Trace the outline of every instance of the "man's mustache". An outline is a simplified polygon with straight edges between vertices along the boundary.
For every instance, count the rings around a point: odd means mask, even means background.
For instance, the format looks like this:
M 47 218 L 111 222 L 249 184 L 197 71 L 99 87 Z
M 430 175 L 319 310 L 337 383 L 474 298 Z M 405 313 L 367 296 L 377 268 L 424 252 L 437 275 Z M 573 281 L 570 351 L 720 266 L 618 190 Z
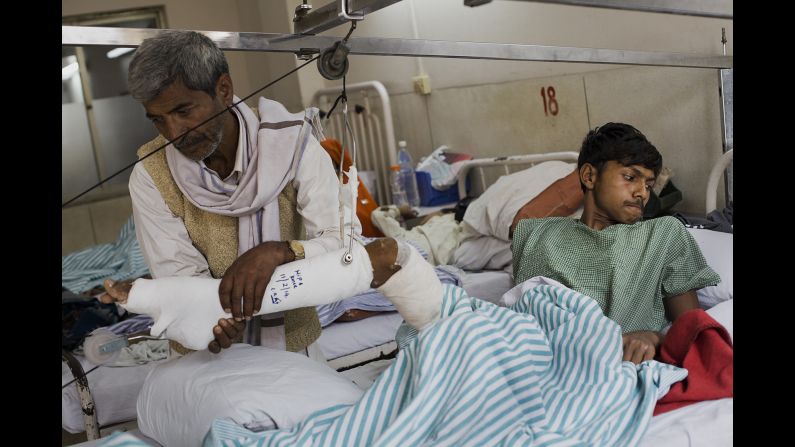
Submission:
M 183 149 L 194 145 L 206 139 L 205 135 L 198 134 L 192 133 L 194 134 L 189 134 L 184 136 L 177 141 L 173 142 L 173 145 L 178 149 Z

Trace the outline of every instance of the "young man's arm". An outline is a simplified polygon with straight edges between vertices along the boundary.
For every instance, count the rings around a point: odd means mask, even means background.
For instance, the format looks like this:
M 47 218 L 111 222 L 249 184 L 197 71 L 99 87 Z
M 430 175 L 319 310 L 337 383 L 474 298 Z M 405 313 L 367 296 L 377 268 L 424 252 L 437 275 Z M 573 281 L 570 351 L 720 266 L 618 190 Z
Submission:
M 636 331 L 623 334 L 623 343 L 624 351 L 623 360 L 632 362 L 638 364 L 644 361 L 653 359 L 655 356 L 664 339 L 664 335 L 655 331 Z M 690 290 L 681 294 L 669 297 L 663 300 L 667 319 L 672 322 L 676 320 L 679 316 L 690 310 L 699 308 L 696 290 Z
M 682 314 L 690 310 L 699 308 L 699 304 L 695 288 L 678 295 L 672 296 L 663 300 L 667 319 L 672 322 L 676 320 Z

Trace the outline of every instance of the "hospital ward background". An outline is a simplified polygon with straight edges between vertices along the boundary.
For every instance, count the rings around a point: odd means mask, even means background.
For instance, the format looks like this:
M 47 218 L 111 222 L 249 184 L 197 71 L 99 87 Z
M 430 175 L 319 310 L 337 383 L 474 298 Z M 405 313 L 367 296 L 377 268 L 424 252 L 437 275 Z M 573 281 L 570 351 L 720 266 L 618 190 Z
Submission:
M 349 183 L 339 197 L 345 220 L 359 219 L 362 234 L 340 236 L 345 243 L 364 245 L 381 237 L 393 238 L 420 255 L 442 285 L 442 311 L 457 316 L 463 301 L 503 325 L 493 330 L 514 334 L 505 314 L 526 299 L 592 302 L 587 296 L 557 288 L 542 297 L 517 280 L 511 230 L 521 218 L 580 217 L 584 211 L 577 166 L 580 147 L 587 132 L 607 123 L 628 123 L 641 131 L 663 156 L 642 220 L 674 218 L 690 235 L 721 282 L 697 291 L 698 303 L 731 353 L 733 333 L 733 18 L 731 1 L 704 2 L 459 0 L 164 0 L 160 2 L 62 0 L 62 445 L 554 445 L 726 446 L 733 445 L 733 402 L 731 380 L 714 384 L 708 368 L 689 367 L 690 382 L 717 392 L 665 410 L 655 402 L 688 378 L 670 376 L 665 364 L 647 372 L 663 383 L 653 396 L 591 389 L 583 364 L 599 363 L 597 353 L 566 357 L 588 343 L 584 334 L 551 332 L 537 339 L 574 376 L 554 379 L 544 376 L 510 409 L 502 393 L 536 372 L 529 366 L 494 374 L 482 363 L 471 370 L 481 401 L 456 387 L 469 384 L 461 367 L 433 373 L 446 377 L 450 402 L 422 394 L 427 356 L 446 359 L 456 351 L 456 341 L 441 337 L 443 317 L 433 332 L 412 330 L 390 300 L 374 288 L 315 306 L 320 331 L 313 356 L 235 344 L 217 354 L 201 349 L 189 353 L 151 329 L 158 318 L 101 300 L 109 277 L 116 281 L 154 278 L 138 242 L 129 183 L 139 147 L 159 135 L 143 108 L 130 94 L 127 74 L 137 46 L 162 30 L 194 30 L 205 34 L 224 51 L 238 99 L 295 70 L 244 101 L 255 110 L 260 96 L 279 102 L 292 115 L 313 109 L 310 128 L 335 167 L 334 175 L 356 172 L 355 197 Z M 548 397 L 548 380 L 573 381 L 566 397 Z M 459 341 L 485 347 L 493 339 L 474 331 Z M 578 323 L 609 339 L 602 319 Z M 536 422 L 526 404 L 537 400 L 547 407 Z M 475 419 L 494 428 L 463 437 Z M 502 366 L 504 351 L 490 344 L 485 350 Z M 590 412 L 603 412 L 601 422 L 582 422 Z M 503 334 L 498 340 L 535 343 Z M 348 281 L 343 274 L 328 281 Z

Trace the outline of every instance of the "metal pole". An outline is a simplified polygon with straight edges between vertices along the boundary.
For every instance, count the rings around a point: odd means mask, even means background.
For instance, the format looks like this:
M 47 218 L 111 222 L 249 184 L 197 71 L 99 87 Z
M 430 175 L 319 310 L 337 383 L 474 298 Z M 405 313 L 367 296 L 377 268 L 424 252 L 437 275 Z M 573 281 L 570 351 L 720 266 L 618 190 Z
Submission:
M 351 37 L 348 42 L 351 54 L 390 56 L 433 57 L 471 59 L 539 61 L 681 67 L 722 69 L 733 67 L 733 56 L 623 50 L 512 44 L 444 41 L 413 39 L 399 39 Z M 287 34 L 205 31 L 197 31 L 213 39 L 222 50 L 243 51 L 286 52 L 305 55 L 317 53 L 335 44 L 339 39 L 333 36 L 306 36 Z M 109 45 L 127 47 L 136 47 L 146 38 L 154 36 L 165 30 L 145 29 L 62 26 L 62 45 Z
M 647 12 L 729 19 L 733 19 L 733 6 L 731 0 L 522 0 L 539 3 L 546 3 L 575 6 L 581 6 Z M 479 6 L 492 0 L 464 0 L 465 6 Z

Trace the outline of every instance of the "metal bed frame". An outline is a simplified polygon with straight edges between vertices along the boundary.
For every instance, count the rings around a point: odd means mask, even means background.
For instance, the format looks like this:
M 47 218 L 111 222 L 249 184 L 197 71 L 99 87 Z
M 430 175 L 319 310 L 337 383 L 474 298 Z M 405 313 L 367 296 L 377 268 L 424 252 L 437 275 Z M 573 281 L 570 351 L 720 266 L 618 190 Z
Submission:
M 723 148 L 730 161 L 733 151 L 733 56 L 721 55 L 712 55 L 588 48 L 410 39 L 367 38 L 351 37 L 347 42 L 351 54 L 368 55 L 560 62 L 701 68 L 719 70 L 721 105 L 721 123 L 723 131 Z M 209 31 L 199 31 L 214 40 L 222 50 L 239 51 L 280 52 L 292 53 L 304 60 L 334 45 L 340 39 L 333 36 L 319 36 L 315 34 L 352 21 L 361 20 L 368 14 L 396 3 L 401 0 L 337 0 L 314 11 L 305 6 L 296 8 L 295 34 L 285 34 Z M 720 18 L 733 18 L 731 0 L 534 0 L 538 2 Z M 62 46 L 110 45 L 124 47 L 137 47 L 145 39 L 165 30 L 146 29 L 73 26 L 62 26 Z M 86 380 L 76 380 L 84 407 L 87 436 L 89 440 L 100 438 L 97 418 Z M 529 156 L 514 156 L 472 161 L 466 166 L 466 170 L 499 164 L 538 163 L 551 154 L 538 154 Z M 63 359 L 73 370 L 75 377 L 82 375 L 82 368 L 69 353 L 63 353 Z M 394 163 L 394 135 L 385 137 L 389 163 Z M 479 6 L 492 0 L 462 0 L 466 6 Z M 730 169 L 727 173 L 727 198 L 731 198 L 729 186 L 733 180 Z M 460 180 L 458 186 L 461 198 L 467 194 Z M 728 163 L 725 156 L 719 164 L 724 170 Z M 392 114 L 386 101 L 383 106 L 386 113 Z M 710 182 L 713 191 L 718 180 L 713 180 L 711 175 Z M 366 132 L 360 138 L 372 138 Z M 379 200 L 385 201 L 385 195 L 379 195 Z M 383 187 L 378 194 L 386 194 Z M 378 355 L 387 355 L 382 349 Z M 353 85 L 346 87 L 351 91 Z
M 504 176 L 511 173 L 509 166 L 518 165 L 527 165 L 530 167 L 542 162 L 556 160 L 576 163 L 579 155 L 579 152 L 569 151 L 567 152 L 556 152 L 507 156 L 475 159 L 462 162 L 458 177 L 458 181 L 457 186 L 460 200 L 467 198 L 466 180 L 471 170 L 477 169 L 479 174 L 480 192 L 485 191 L 487 185 L 485 168 L 494 167 L 502 167 Z
M 386 89 L 380 81 L 367 81 L 346 85 L 348 101 L 352 106 L 349 112 L 349 119 L 358 147 L 356 165 L 360 174 L 364 171 L 376 172 L 376 190 L 371 192 L 378 204 L 390 203 L 389 197 L 389 166 L 396 164 L 396 144 L 390 99 Z M 339 94 L 340 89 L 336 87 L 318 90 L 313 96 L 311 103 L 327 113 Z M 342 114 L 334 113 L 327 121 L 323 120 L 325 137 L 331 136 L 342 142 L 344 123 Z

